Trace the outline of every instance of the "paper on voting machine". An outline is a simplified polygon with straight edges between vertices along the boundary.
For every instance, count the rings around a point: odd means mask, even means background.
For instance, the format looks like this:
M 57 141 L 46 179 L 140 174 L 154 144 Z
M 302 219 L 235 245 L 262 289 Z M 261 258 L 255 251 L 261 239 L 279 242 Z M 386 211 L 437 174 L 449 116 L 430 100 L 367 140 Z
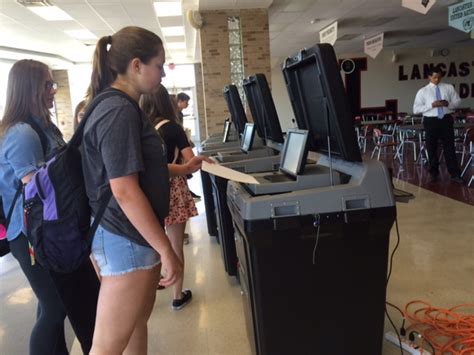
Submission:
M 203 160 L 201 169 L 211 174 L 234 181 L 243 183 L 252 184 L 260 184 L 253 176 L 243 173 L 237 171 L 223 166 L 217 163 L 211 164 Z

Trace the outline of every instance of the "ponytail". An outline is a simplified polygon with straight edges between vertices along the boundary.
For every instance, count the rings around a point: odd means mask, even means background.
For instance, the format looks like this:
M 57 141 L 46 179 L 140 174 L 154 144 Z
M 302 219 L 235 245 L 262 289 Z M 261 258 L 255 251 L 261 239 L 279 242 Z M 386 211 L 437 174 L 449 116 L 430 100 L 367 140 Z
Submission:
M 111 44 L 112 36 L 105 36 L 100 38 L 96 46 L 93 59 L 93 69 L 91 77 L 91 82 L 87 94 L 87 101 L 91 102 L 93 98 L 110 85 L 114 80 L 116 76 L 113 72 L 110 67 L 109 58 L 109 54 L 107 48 L 108 45 Z

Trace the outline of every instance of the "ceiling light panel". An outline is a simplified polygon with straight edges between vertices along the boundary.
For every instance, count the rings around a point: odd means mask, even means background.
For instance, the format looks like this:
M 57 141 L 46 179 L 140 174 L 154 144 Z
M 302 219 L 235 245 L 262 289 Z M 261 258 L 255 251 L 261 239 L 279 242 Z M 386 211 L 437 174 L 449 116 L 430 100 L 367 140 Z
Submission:
M 184 42 L 186 41 L 185 36 L 167 36 L 166 38 L 166 42 L 168 43 L 175 42 Z
M 159 17 L 158 20 L 161 27 L 169 27 L 181 25 L 183 24 L 183 16 L 181 15 L 179 16 Z M 156 22 L 156 18 L 154 18 L 155 23 Z
M 80 29 L 82 30 L 70 30 L 64 31 L 65 33 L 74 38 L 80 40 L 93 40 L 97 39 L 97 36 L 88 30 L 84 29 Z
M 162 27 L 161 29 L 164 36 L 181 36 L 185 34 L 184 27 L 185 26 L 173 26 L 169 27 Z
M 72 17 L 65 12 L 59 8 L 55 6 L 49 6 L 45 7 L 26 7 L 31 11 L 33 12 L 37 15 L 48 21 L 72 21 L 73 19 Z
M 181 2 L 154 2 L 155 14 L 156 12 L 157 17 L 161 17 L 176 16 L 182 15 L 182 11 Z
M 166 47 L 170 50 L 182 49 L 186 49 L 186 44 L 183 42 L 167 42 L 166 45 Z

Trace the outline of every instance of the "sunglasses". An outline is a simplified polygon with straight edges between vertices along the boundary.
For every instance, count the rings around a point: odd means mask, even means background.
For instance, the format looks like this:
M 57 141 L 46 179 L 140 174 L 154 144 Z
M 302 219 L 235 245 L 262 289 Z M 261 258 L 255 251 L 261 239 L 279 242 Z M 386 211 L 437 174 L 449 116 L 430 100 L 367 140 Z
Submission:
M 58 88 L 58 84 L 56 82 L 52 81 L 46 81 L 45 84 L 45 89 L 51 91 L 53 88 L 53 90 L 57 90 Z

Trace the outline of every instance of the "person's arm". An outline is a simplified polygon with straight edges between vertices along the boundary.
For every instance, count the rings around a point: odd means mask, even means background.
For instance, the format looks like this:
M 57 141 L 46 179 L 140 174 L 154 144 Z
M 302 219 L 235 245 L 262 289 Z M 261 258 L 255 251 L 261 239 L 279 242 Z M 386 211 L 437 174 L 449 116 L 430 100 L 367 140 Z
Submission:
M 417 92 L 414 102 L 413 109 L 413 113 L 416 114 L 423 114 L 433 108 L 432 103 L 427 104 L 423 95 L 424 91 L 425 90 L 421 89 Z
M 195 156 L 191 148 L 187 137 L 182 127 L 176 124 L 169 124 L 162 127 L 166 131 L 165 135 L 171 142 L 170 146 L 176 146 L 180 153 L 186 163 L 184 164 L 168 164 L 168 167 L 170 176 L 183 176 L 191 174 L 201 169 L 202 161 L 206 161 L 212 163 L 207 157 L 199 156 Z
M 139 184 L 138 178 L 138 174 L 131 174 L 133 175 L 110 179 L 110 184 L 113 195 L 121 208 L 131 223 L 151 246 L 160 254 L 163 267 L 166 276 L 159 283 L 165 287 L 172 285 L 181 275 L 183 271 L 183 267 L 173 250 L 170 243 L 149 202 Z
M 459 107 L 461 103 L 461 99 L 456 91 L 452 85 L 449 85 L 448 98 L 449 98 L 446 104 L 446 105 L 448 108 L 453 110 Z
M 24 184 L 29 182 L 40 165 L 44 163 L 43 153 L 40 140 L 36 132 L 27 124 L 20 124 L 11 128 L 12 132 L 9 132 L 5 138 L 4 145 L 6 159 L 12 168 L 16 177 Z
M 191 174 L 199 170 L 202 165 L 202 160 L 212 164 L 214 162 L 207 157 L 203 156 L 194 156 L 184 164 L 168 164 L 169 176 L 183 176 Z

